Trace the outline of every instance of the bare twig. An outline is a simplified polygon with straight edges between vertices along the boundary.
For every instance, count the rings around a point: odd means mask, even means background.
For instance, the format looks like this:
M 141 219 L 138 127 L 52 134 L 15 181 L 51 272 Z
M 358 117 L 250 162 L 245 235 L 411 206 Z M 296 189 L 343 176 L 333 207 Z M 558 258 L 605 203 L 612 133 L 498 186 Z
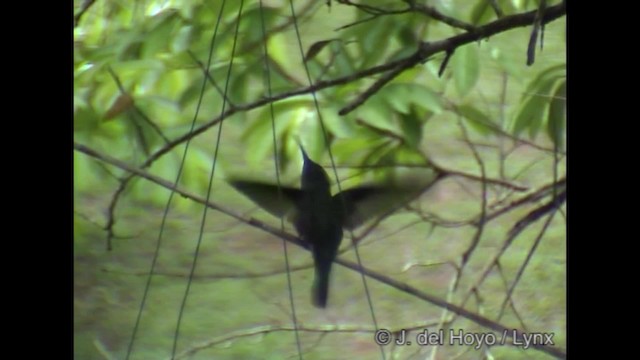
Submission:
M 477 28 L 472 25 L 452 17 L 445 15 L 438 11 L 435 7 L 427 5 L 422 4 L 418 4 L 414 1 L 407 1 L 411 6 L 410 10 L 415 11 L 419 13 L 434 19 L 455 28 L 463 29 L 467 31 L 473 31 Z
M 556 210 L 566 199 L 566 190 L 565 190 L 555 199 L 553 199 L 545 205 L 540 207 L 533 211 L 515 225 L 509 232 L 501 248 L 498 252 L 488 264 L 486 268 L 482 272 L 477 282 L 472 287 L 462 301 L 462 307 L 469 298 L 473 290 L 477 288 L 487 277 L 502 255 L 512 243 L 515 238 L 527 227 L 546 213 Z
M 477 246 L 482 236 L 486 219 L 487 197 L 487 193 L 486 172 L 484 163 L 476 148 L 473 145 L 464 125 L 460 119 L 457 120 L 462 133 L 477 163 L 480 170 L 482 187 L 480 216 L 477 222 L 477 229 L 467 250 L 463 254 L 459 273 L 457 279 L 459 279 L 471 255 Z M 454 291 L 457 287 L 457 280 L 454 285 Z
M 560 203 L 558 202 L 552 202 L 552 207 L 546 211 L 542 212 L 540 216 L 550 211 L 551 211 L 544 224 L 542 228 L 536 237 L 533 244 L 524 261 L 520 267 L 514 279 L 512 284 L 508 287 L 507 293 L 500 308 L 500 312 L 497 319 L 500 319 L 504 313 L 507 302 L 511 301 L 511 298 L 516 286 L 521 278 L 526 268 L 537 248 L 541 242 L 543 236 L 550 225 L 556 213 L 557 207 Z M 533 221 L 531 222 L 526 223 L 530 225 Z

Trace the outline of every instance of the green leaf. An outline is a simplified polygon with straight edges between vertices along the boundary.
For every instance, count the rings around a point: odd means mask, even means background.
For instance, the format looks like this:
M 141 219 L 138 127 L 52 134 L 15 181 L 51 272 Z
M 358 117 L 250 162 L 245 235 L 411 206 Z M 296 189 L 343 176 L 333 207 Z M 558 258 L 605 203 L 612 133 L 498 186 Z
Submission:
M 547 132 L 551 139 L 557 146 L 561 148 L 564 146 L 563 141 L 566 125 L 566 81 L 563 81 L 556 90 L 551 101 L 549 108 L 547 128 Z
M 143 58 L 152 58 L 157 54 L 167 52 L 168 48 L 171 43 L 172 34 L 178 24 L 182 21 L 179 12 L 176 10 L 170 9 L 172 10 L 167 10 L 153 17 L 148 28 L 144 34 L 143 43 L 141 48 L 140 57 Z
M 485 0 L 478 0 L 472 9 L 471 16 L 470 15 L 471 24 L 476 25 L 480 24 L 485 23 L 491 19 L 495 14 L 490 6 L 489 1 Z
M 522 81 L 523 74 L 522 69 L 522 61 L 520 56 L 521 55 L 513 52 L 508 52 L 502 51 L 502 49 L 498 47 L 492 47 L 490 51 L 490 56 L 501 69 L 506 72 L 509 76 L 518 81 Z
M 322 49 L 332 41 L 336 39 L 330 39 L 328 40 L 324 40 L 313 43 L 308 49 L 304 58 L 305 63 L 306 62 L 314 58 L 318 54 L 319 54 Z
M 180 28 L 180 29 L 175 36 L 171 45 L 171 53 L 177 53 L 182 52 L 188 50 L 192 40 L 193 36 L 192 37 L 194 28 L 190 25 L 187 25 Z
M 267 157 L 273 154 L 273 139 L 270 135 L 272 132 L 272 119 L 267 108 L 252 125 L 247 128 L 241 139 L 246 148 L 247 161 L 251 165 L 256 166 L 262 162 Z M 276 122 L 280 125 L 284 124 L 281 120 L 287 121 L 282 113 L 281 115 L 276 115 Z M 276 130 L 284 128 L 281 126 L 277 126 Z
M 380 141 L 371 142 L 369 146 L 369 150 L 363 159 L 360 165 L 370 165 L 385 164 L 385 159 L 388 159 L 387 154 L 392 151 L 393 151 L 396 146 L 395 142 L 385 138 L 380 138 Z
M 346 48 L 346 43 L 334 41 L 330 46 L 335 57 L 334 65 L 333 67 L 336 71 L 336 76 L 347 76 L 354 73 L 355 71 L 354 65 L 356 62 L 349 53 Z
M 166 70 L 163 61 L 155 59 L 143 59 L 139 60 L 133 60 L 117 63 L 112 66 L 114 71 L 122 81 L 129 80 L 133 82 L 133 79 L 138 80 L 144 78 L 147 73 L 151 71 L 163 72 Z
M 496 19 L 497 15 L 495 11 L 488 0 L 478 0 L 472 9 L 470 18 L 470 22 L 474 25 L 479 25 L 488 23 L 488 22 Z M 511 0 L 497 0 L 496 2 L 500 9 L 502 10 L 503 14 L 510 14 L 515 12 L 516 10 Z
M 512 124 L 512 130 L 515 136 L 519 134 L 524 130 L 528 128 L 530 137 L 535 137 L 542 126 L 550 102 L 553 97 L 551 92 L 558 80 L 564 78 L 566 73 L 566 64 L 560 64 L 548 68 L 540 72 L 536 77 L 527 87 L 523 95 L 520 110 L 516 115 Z
M 410 47 L 414 47 L 418 42 L 417 37 L 415 33 L 415 28 L 409 24 L 403 24 L 400 28 L 397 34 L 397 38 L 398 38 L 403 48 Z
M 319 162 L 327 147 L 327 141 L 330 141 L 331 138 L 328 133 L 326 142 L 320 122 L 315 114 L 308 113 L 316 110 L 306 110 L 301 116 L 301 120 L 305 120 L 299 124 L 301 125 L 298 130 L 303 146 L 311 158 L 319 159 L 315 162 Z M 313 107 L 309 107 L 309 109 L 314 109 Z
M 387 102 L 383 101 L 381 97 L 375 96 L 370 99 L 357 109 L 357 118 L 365 123 L 369 124 L 378 129 L 382 129 L 397 133 L 398 131 L 393 121 L 393 111 L 391 107 Z
M 373 97 L 372 100 L 381 98 L 395 110 L 405 114 L 409 113 L 411 105 L 416 105 L 417 107 L 429 110 L 435 113 L 440 113 L 442 109 L 441 97 L 437 93 L 422 85 L 411 83 L 392 83 L 383 88 L 380 92 Z
M 273 146 L 271 109 L 267 106 L 260 114 L 257 120 L 246 129 L 241 138 L 247 149 L 247 160 L 251 165 L 258 166 L 264 159 L 273 155 Z M 307 116 L 308 110 L 312 105 L 311 100 L 307 97 L 294 97 L 274 104 L 275 130 L 276 139 L 280 138 L 289 126 L 300 126 Z
M 491 134 L 496 132 L 496 126 L 491 119 L 491 118 L 484 113 L 482 111 L 471 105 L 462 105 L 456 108 L 459 114 L 463 116 L 473 128 L 483 135 Z
M 332 134 L 339 138 L 345 138 L 350 137 L 354 134 L 353 118 L 350 114 L 344 117 L 338 116 L 338 109 L 334 107 L 329 106 L 329 107 L 321 105 L 321 112 L 324 123 L 328 131 Z
M 290 41 L 284 33 L 276 33 L 268 38 L 267 45 L 267 50 L 269 55 L 279 66 L 286 67 L 290 62 L 291 53 L 290 50 Z
M 523 95 L 523 99 L 537 93 L 540 89 L 548 85 L 549 82 L 554 82 L 557 80 L 566 76 L 566 64 L 560 64 L 548 68 L 542 71 L 530 82 L 525 91 Z
M 418 145 L 419 145 L 422 138 L 422 123 L 420 118 L 417 112 L 413 106 L 412 106 L 408 114 L 404 114 L 400 113 L 399 116 L 401 128 L 403 132 L 403 137 L 407 146 L 413 149 L 417 149 Z
M 531 138 L 535 137 L 543 122 L 545 113 L 549 104 L 549 99 L 550 93 L 557 79 L 548 78 L 546 82 L 540 84 L 535 93 L 530 94 L 529 99 L 527 99 L 521 109 L 517 114 L 513 123 L 513 132 L 517 137 L 524 129 L 529 129 L 529 134 Z
M 100 116 L 90 107 L 78 107 L 74 114 L 74 131 L 90 131 L 94 130 L 98 128 L 100 124 Z
M 394 29 L 392 17 L 388 16 L 379 18 L 380 21 L 369 21 L 364 23 L 357 27 L 354 27 L 350 30 L 346 31 L 345 36 L 349 37 L 354 36 L 360 46 L 361 60 L 360 68 L 366 68 L 378 63 L 383 57 L 391 39 L 389 35 L 390 29 Z
M 480 67 L 476 45 L 475 43 L 458 48 L 453 55 L 452 64 L 453 73 L 455 88 L 459 95 L 463 97 L 473 89 L 478 80 Z
M 242 35 L 244 45 L 245 44 L 253 44 L 262 47 L 262 42 L 264 38 L 264 34 L 262 32 L 262 19 L 264 18 L 265 25 L 263 26 L 267 29 L 271 28 L 275 21 L 280 17 L 279 13 L 276 9 L 268 7 L 256 7 L 256 8 L 244 11 L 240 20 L 240 27 L 239 31 Z M 234 20 L 233 28 L 236 25 Z

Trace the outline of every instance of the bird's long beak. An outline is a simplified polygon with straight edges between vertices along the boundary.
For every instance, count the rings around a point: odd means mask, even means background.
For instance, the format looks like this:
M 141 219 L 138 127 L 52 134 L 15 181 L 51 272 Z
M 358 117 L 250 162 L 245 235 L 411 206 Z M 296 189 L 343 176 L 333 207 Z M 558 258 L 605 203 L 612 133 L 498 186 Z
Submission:
M 302 152 L 304 161 L 306 162 L 310 160 L 299 139 L 296 139 L 296 141 L 298 144 L 301 151 Z

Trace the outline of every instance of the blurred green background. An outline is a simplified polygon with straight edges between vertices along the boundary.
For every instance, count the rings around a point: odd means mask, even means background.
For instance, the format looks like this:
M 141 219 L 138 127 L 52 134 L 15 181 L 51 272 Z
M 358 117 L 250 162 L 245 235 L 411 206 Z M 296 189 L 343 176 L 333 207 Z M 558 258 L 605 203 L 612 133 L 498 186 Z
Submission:
M 388 177 L 416 174 L 434 165 L 451 173 L 404 209 L 385 219 L 359 243 L 362 265 L 458 305 L 476 288 L 463 307 L 511 328 L 554 335 L 555 347 L 566 348 L 566 206 L 562 206 L 546 228 L 547 214 L 526 228 L 511 244 L 485 280 L 479 284 L 481 274 L 504 245 L 511 228 L 533 210 L 551 201 L 551 193 L 517 207 L 516 202 L 565 176 L 565 21 L 563 17 L 544 26 L 544 49 L 537 48 L 534 65 L 525 65 L 532 26 L 515 28 L 456 49 L 442 76 L 438 76 L 444 53 L 403 72 L 352 113 L 340 117 L 337 112 L 373 84 L 379 75 L 329 87 L 315 94 L 343 187 L 376 182 Z M 261 1 L 245 1 L 239 18 L 241 1 L 223 1 L 158 0 L 129 2 L 73 1 L 77 22 L 74 31 L 74 141 L 139 168 L 169 143 L 196 129 L 211 123 L 223 111 L 222 93 L 229 73 L 226 110 L 247 105 L 268 97 L 263 40 L 267 38 L 269 78 L 274 96 L 309 86 L 298 42 L 298 33 L 312 81 L 336 79 L 413 54 L 421 41 L 436 41 L 467 32 L 415 11 L 379 15 L 379 10 L 400 12 L 415 1 L 360 1 L 361 8 L 341 2 L 295 1 L 299 33 L 295 30 L 288 1 Z M 118 190 L 127 172 L 75 150 L 74 196 L 74 290 L 75 358 L 80 359 L 125 359 L 160 232 L 163 239 L 130 359 L 170 359 L 178 317 L 202 222 L 203 206 L 177 195 L 172 198 L 164 228 L 160 227 L 170 190 L 137 177 Z M 210 359 L 271 359 L 298 358 L 281 239 L 216 211 L 207 210 L 197 265 L 184 310 L 177 342 L 177 358 Z M 226 178 L 238 175 L 275 183 L 277 157 L 282 183 L 296 187 L 302 163 L 295 139 L 300 138 L 312 158 L 334 176 L 312 95 L 292 96 L 272 103 L 278 154 L 273 153 L 272 110 L 268 104 L 236 112 L 224 120 L 218 144 L 219 122 L 192 138 L 183 164 L 184 141 L 144 169 L 172 183 L 183 165 L 179 187 L 205 198 L 215 151 L 219 144 L 210 201 L 279 228 L 280 220 L 265 213 L 225 183 Z M 313 272 L 310 253 L 289 244 L 288 252 L 302 355 L 305 359 L 379 359 L 380 351 L 373 340 L 371 315 L 359 273 L 334 265 L 328 309 L 319 311 L 309 301 Z M 485 333 L 489 329 L 371 279 L 367 280 L 379 329 L 414 329 L 409 338 L 424 329 L 462 329 L 466 332 Z M 383 347 L 388 358 L 410 359 L 552 358 L 540 351 L 507 345 L 476 349 L 472 346 L 390 346 Z M 505 16 L 537 10 L 539 2 L 526 0 L 426 1 L 439 13 L 477 27 L 498 20 L 494 3 Z M 484 196 L 486 215 L 502 212 L 482 227 L 481 238 L 453 289 L 462 257 L 479 229 L 472 224 L 481 216 Z M 488 182 L 483 196 L 480 163 L 488 178 L 528 188 L 524 193 Z M 539 236 L 539 243 L 505 307 L 505 296 Z M 345 231 L 342 258 L 355 261 L 349 233 Z M 211 49 L 210 77 L 203 89 L 204 69 Z

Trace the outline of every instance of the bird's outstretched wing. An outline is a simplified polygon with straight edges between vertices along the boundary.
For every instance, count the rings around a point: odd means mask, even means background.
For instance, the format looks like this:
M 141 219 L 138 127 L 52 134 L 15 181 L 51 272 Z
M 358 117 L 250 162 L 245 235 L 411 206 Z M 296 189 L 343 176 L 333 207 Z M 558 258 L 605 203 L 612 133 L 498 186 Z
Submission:
M 280 191 L 276 185 L 262 183 L 253 181 L 237 180 L 232 180 L 228 182 L 236 189 L 271 214 L 277 217 L 287 216 L 289 221 L 292 221 L 292 216 L 301 197 L 301 190 L 295 188 L 285 187 L 280 187 Z
M 404 191 L 401 189 L 386 187 L 364 186 L 345 190 L 340 193 L 333 196 L 334 208 L 341 218 L 343 227 L 347 229 L 355 229 L 370 220 L 396 210 L 410 201 L 416 196 L 415 192 Z
M 345 190 L 340 193 L 333 196 L 334 210 L 340 217 L 344 228 L 353 230 L 368 221 L 391 213 L 406 205 L 426 191 L 439 180 L 443 178 L 446 174 L 434 171 L 429 173 L 424 173 L 422 177 L 418 178 L 411 178 L 403 183 L 388 185 L 362 186 Z

